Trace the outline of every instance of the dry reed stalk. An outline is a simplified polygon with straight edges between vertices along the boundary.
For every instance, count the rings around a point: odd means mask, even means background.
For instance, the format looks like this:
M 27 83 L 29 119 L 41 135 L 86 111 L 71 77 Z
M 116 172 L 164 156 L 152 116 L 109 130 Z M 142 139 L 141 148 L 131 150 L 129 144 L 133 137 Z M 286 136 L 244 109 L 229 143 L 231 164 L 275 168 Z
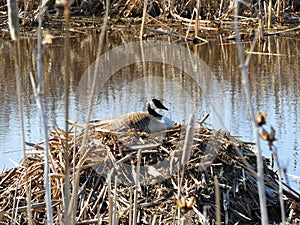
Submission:
M 198 122 L 200 126 L 203 126 L 204 123 L 209 116 L 209 114 L 205 114 L 202 118 L 202 120 L 201 118 L 199 122 Z
M 195 37 L 198 37 L 199 35 L 199 21 L 200 13 L 199 15 L 200 9 L 200 0 L 197 0 L 196 12 L 195 27 Z
M 283 171 L 281 166 L 280 165 L 277 152 L 277 148 L 274 146 L 269 150 L 271 150 L 274 157 L 275 162 L 278 169 L 278 173 L 279 188 L 278 193 L 279 191 L 279 198 L 281 211 L 282 223 L 285 224 L 286 224 L 285 208 L 284 204 L 283 195 L 283 187 L 282 180 L 283 180 L 281 175 Z
M 266 36 L 271 36 L 285 33 L 294 31 L 299 30 L 300 30 L 300 25 L 296 27 L 295 27 L 282 30 L 281 31 L 273 32 L 266 34 Z
M 285 54 L 271 53 L 258 52 L 250 51 L 246 51 L 247 54 L 252 55 L 250 54 L 260 55 L 275 56 L 281 56 L 286 57 L 287 56 L 292 57 L 289 55 Z
M 19 35 L 20 37 L 19 30 L 18 12 L 18 8 L 17 1 L 15 0 L 9 0 L 7 1 L 8 13 L 8 22 L 9 26 L 10 34 L 12 40 L 15 41 L 19 40 Z
M 69 100 L 70 78 L 70 48 L 71 50 L 70 43 L 70 35 L 69 12 L 69 4 L 70 0 L 64 5 L 65 32 L 64 45 L 65 50 L 66 50 L 64 54 L 64 81 L 65 85 L 64 89 L 65 93 L 64 101 L 65 109 L 65 131 L 69 131 L 69 122 L 68 124 L 69 116 Z M 68 141 L 69 137 L 68 136 L 69 132 L 66 132 L 65 143 L 64 141 L 63 150 L 63 155 L 64 161 L 65 173 L 63 189 L 64 201 L 64 224 L 69 224 L 74 223 L 74 219 L 72 222 L 72 218 L 68 216 L 69 209 L 70 203 L 70 163 L 69 148 Z
M 78 151 L 80 156 L 79 160 L 77 164 L 77 169 L 75 177 L 73 183 L 72 193 L 70 203 L 70 207 L 68 213 L 68 217 L 73 219 L 72 220 L 74 224 L 75 222 L 77 203 L 77 201 L 79 186 L 81 167 L 84 163 L 86 159 L 86 155 L 87 155 L 89 151 L 86 148 L 87 133 L 88 129 L 85 129 L 84 135 L 82 139 L 81 144 L 79 151 Z M 89 100 L 88 109 L 86 120 L 86 128 L 88 128 L 92 109 L 96 86 L 96 81 L 98 77 L 99 65 L 98 60 L 95 66 L 94 72 L 93 74 L 91 91 L 89 96 Z M 108 22 L 109 6 L 109 2 L 110 1 L 106 0 L 106 10 L 102 27 L 101 28 L 101 32 L 99 36 L 99 41 L 97 55 L 98 59 L 101 55 L 103 49 L 104 39 Z
M 271 29 L 272 17 L 272 0 L 269 0 L 268 15 L 268 21 L 267 26 L 269 31 Z
M 110 225 L 115 225 L 112 223 L 113 213 L 113 205 L 112 192 L 111 188 L 112 186 L 111 179 L 112 173 L 110 173 L 108 179 L 107 178 L 108 192 L 108 220 L 109 218 L 108 223 Z
M 137 223 L 137 213 L 138 215 L 137 210 L 138 210 L 137 208 L 137 204 L 138 192 L 136 186 L 133 193 L 133 203 L 132 208 L 133 206 L 132 213 L 132 225 L 136 225 Z
M 220 4 L 218 17 L 220 18 L 222 14 L 222 9 L 224 1 L 225 0 L 221 0 L 221 3 Z
M 281 9 L 281 0 L 277 0 L 277 4 L 276 17 L 279 17 Z
M 144 28 L 145 22 L 147 11 L 147 7 L 148 1 L 146 0 L 144 0 L 143 11 L 142 21 L 141 26 L 140 35 L 140 39 L 144 38 L 143 37 Z
M 142 69 L 143 75 L 145 78 L 147 73 L 146 68 L 146 64 L 144 51 L 143 42 L 143 41 L 140 37 L 140 43 L 139 41 L 141 54 L 142 62 Z
M 190 160 L 191 155 L 191 151 L 193 143 L 193 138 L 195 126 L 195 115 L 193 112 L 189 119 L 188 125 L 186 130 L 185 139 L 184 143 L 182 156 L 181 163 L 181 164 L 184 169 L 185 164 Z
M 112 215 L 113 217 L 112 224 L 118 224 L 117 217 L 118 219 L 117 204 L 117 189 L 118 191 L 117 187 L 118 183 L 117 182 L 117 176 L 115 176 L 114 183 L 115 186 L 114 187 L 113 205 L 113 215 Z
M 13 200 L 12 209 L 11 220 L 11 224 L 15 224 L 16 222 L 16 215 L 17 213 L 15 211 L 16 206 L 17 192 L 18 188 L 18 184 L 17 183 L 15 190 Z
M 181 169 L 183 170 L 180 170 L 180 165 L 178 162 L 177 166 L 178 164 L 178 171 L 179 171 L 183 171 L 181 172 L 182 173 L 178 172 L 177 177 L 177 182 L 178 186 L 177 191 L 177 198 L 179 201 L 181 197 L 181 193 L 183 178 L 184 172 L 184 168 Z M 181 211 L 179 206 L 177 209 L 177 215 L 178 225 L 180 225 Z M 182 176 L 179 175 L 183 174 L 182 175 Z
M 132 220 L 132 224 L 135 225 L 137 224 L 138 214 L 137 202 L 138 196 L 138 191 L 140 188 L 140 180 L 139 182 L 140 177 L 140 173 L 141 157 L 141 150 L 138 150 L 137 157 L 137 161 L 135 179 L 134 199 L 132 200 L 134 201 L 133 206 L 133 212 L 132 216 L 133 216 Z
M 42 96 L 42 82 L 43 78 L 42 69 L 42 29 L 43 17 L 45 8 L 47 1 L 43 1 L 40 7 L 39 20 L 37 32 L 37 59 L 36 57 L 37 65 L 37 75 L 38 79 L 37 84 L 33 77 L 32 73 L 30 73 L 31 82 L 36 102 L 40 115 L 45 141 L 45 146 L 44 169 L 44 174 L 45 196 L 46 208 L 47 214 L 47 218 L 46 223 L 51 225 L 53 222 L 53 216 L 51 200 L 51 182 L 49 162 L 50 158 L 49 147 L 49 143 L 48 138 L 49 138 L 47 121 L 45 113 L 44 104 Z
M 24 0 L 24 4 L 23 2 L 24 8 L 24 13 L 23 16 L 24 14 L 22 24 L 25 25 L 26 24 L 27 10 L 27 0 Z
M 263 10 L 264 20 L 266 24 L 268 20 L 268 12 L 266 2 L 265 0 L 263 2 Z
M 45 151 L 46 151 L 44 163 L 45 167 L 44 173 L 45 177 L 45 190 L 46 192 L 45 197 L 47 212 L 47 223 L 49 224 L 53 224 L 53 220 L 51 204 L 51 186 L 49 172 L 49 151 L 48 134 L 47 125 L 44 108 L 43 103 L 41 96 L 42 74 L 42 68 L 41 59 L 42 51 L 41 42 L 42 36 L 41 34 L 42 20 L 45 4 L 42 4 L 41 9 L 39 16 L 39 25 L 37 33 L 38 39 L 38 46 L 37 59 L 38 82 L 36 87 L 36 85 L 32 75 L 30 76 L 32 84 L 36 102 L 37 106 L 39 110 L 43 128 L 45 139 Z M 28 206 L 28 211 L 30 210 L 31 211 L 30 202 Z M 29 217 L 29 223 L 31 223 L 32 225 L 32 221 Z M 31 218 L 31 212 L 28 215 Z
M 216 208 L 215 206 L 216 214 L 216 223 L 217 225 L 221 225 L 221 212 L 220 201 L 221 203 L 220 191 L 218 177 L 216 176 L 214 176 L 214 180 L 215 196 L 215 204 Z
M 130 187 L 129 192 L 129 204 L 130 202 L 129 209 L 129 218 L 128 220 L 130 225 L 132 224 L 133 216 L 133 212 L 132 214 L 133 210 L 133 205 L 132 203 L 133 201 L 132 195 L 133 196 L 132 190 L 133 192 L 133 187 Z
M 33 224 L 32 218 L 31 201 L 31 193 L 29 185 L 29 180 L 27 171 L 28 167 L 27 163 L 28 159 L 26 152 L 25 143 L 25 139 L 24 122 L 23 113 L 22 94 L 21 85 L 22 81 L 21 80 L 21 76 L 19 68 L 20 62 L 19 55 L 20 57 L 20 47 L 19 38 L 14 44 L 15 53 L 16 59 L 15 64 L 16 82 L 17 90 L 18 102 L 18 106 L 20 118 L 21 138 L 23 154 L 24 159 L 25 163 L 25 178 L 26 182 L 25 184 L 27 204 L 27 208 L 28 224 L 31 225 Z
M 171 36 L 180 38 L 185 40 L 192 41 L 194 40 L 191 38 L 186 37 L 188 36 L 184 36 L 179 33 L 175 31 L 176 32 L 171 31 L 173 32 L 168 32 L 163 30 L 159 30 L 152 28 L 148 27 L 147 29 L 151 31 L 154 31 L 159 33 L 164 34 Z
M 175 29 L 167 23 L 161 22 L 163 21 L 156 19 L 158 18 L 152 17 L 152 16 L 148 14 L 147 16 L 153 21 L 155 21 L 158 25 L 159 26 L 160 26 L 167 29 L 168 30 L 172 32 L 168 32 L 164 30 L 160 29 L 159 30 L 148 27 L 147 29 L 159 32 L 160 33 L 166 34 L 172 36 L 175 34 L 176 37 L 183 37 L 184 39 L 184 36 L 180 34 L 181 33 L 175 30 L 177 29 Z
M 263 41 L 264 33 L 264 27 L 261 13 L 259 11 L 258 18 L 258 38 L 259 42 L 262 42 Z
M 242 76 L 242 80 L 243 88 L 245 93 L 250 115 L 251 120 L 255 137 L 255 141 L 257 146 L 256 154 L 257 158 L 257 182 L 259 197 L 261 217 L 261 223 L 264 225 L 268 224 L 268 217 L 266 205 L 266 200 L 264 184 L 263 169 L 263 164 L 261 152 L 260 147 L 260 142 L 258 130 L 258 125 L 257 125 L 252 104 L 250 88 L 248 74 L 248 69 L 244 58 L 243 49 L 240 37 L 238 25 L 238 1 L 236 0 L 235 3 L 235 8 L 234 29 L 236 33 L 236 38 L 237 44 L 238 54 Z
M 194 14 L 196 14 L 195 10 L 193 10 L 193 12 L 191 16 L 191 19 L 188 25 L 188 30 L 186 31 L 185 42 L 187 40 L 190 30 L 192 22 L 194 21 L 193 18 L 194 18 Z
M 10 33 L 12 39 L 14 43 L 13 53 L 15 58 L 15 73 L 17 90 L 18 106 L 19 114 L 20 118 L 21 140 L 22 146 L 23 156 L 25 163 L 25 175 L 26 184 L 25 182 L 26 196 L 27 210 L 28 224 L 31 225 L 33 224 L 32 220 L 31 201 L 31 194 L 29 186 L 29 181 L 27 171 L 28 167 L 27 166 L 27 157 L 25 145 L 25 140 L 24 121 L 23 114 L 22 93 L 21 84 L 22 84 L 20 71 L 19 66 L 21 65 L 20 60 L 20 36 L 19 27 L 18 8 L 16 0 L 8 0 L 8 17 Z

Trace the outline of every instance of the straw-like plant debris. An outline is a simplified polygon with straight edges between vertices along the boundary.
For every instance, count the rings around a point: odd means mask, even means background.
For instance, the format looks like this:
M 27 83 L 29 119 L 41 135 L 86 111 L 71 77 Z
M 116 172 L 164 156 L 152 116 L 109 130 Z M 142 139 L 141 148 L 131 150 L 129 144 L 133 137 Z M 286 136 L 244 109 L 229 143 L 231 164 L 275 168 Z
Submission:
M 51 35 L 56 35 L 56 30 L 64 30 L 64 23 L 63 16 L 65 7 L 70 9 L 70 23 L 72 28 L 72 32 L 85 33 L 87 29 L 100 28 L 106 8 L 109 13 L 109 24 L 113 27 L 122 27 L 129 28 L 140 27 L 143 14 L 144 2 L 133 0 L 106 1 L 102 0 L 72 0 L 68 1 L 60 0 L 51 0 L 47 2 L 46 6 L 42 11 L 40 3 L 36 1 L 18 1 L 19 16 L 21 23 L 21 31 L 35 31 L 40 16 L 42 12 L 44 22 L 43 27 L 50 30 Z M 181 36 L 186 40 L 193 40 L 196 44 L 203 39 L 194 39 L 193 35 L 197 29 L 197 37 L 206 38 L 208 34 L 220 34 L 226 39 L 235 39 L 235 34 L 233 33 L 234 5 L 234 1 L 227 0 L 223 1 L 200 0 L 198 1 L 182 1 L 175 0 L 171 1 L 148 1 L 146 7 L 145 28 L 144 38 L 165 34 L 177 36 L 178 27 L 184 28 L 186 34 Z M 300 1 L 290 1 L 248 0 L 239 3 L 239 7 L 238 14 L 240 18 L 239 25 L 242 29 L 241 38 L 247 39 L 253 37 L 256 29 L 261 29 L 264 36 L 277 35 L 287 35 L 293 32 L 297 34 L 299 30 L 300 18 Z M 0 26 L 6 29 L 8 24 L 7 7 L 5 0 L 0 3 Z M 109 7 L 106 2 L 110 2 Z M 195 19 L 197 14 L 199 19 Z
M 201 127 L 194 130 L 192 143 L 185 143 L 187 130 L 185 126 L 177 125 L 175 129 L 156 134 L 139 133 L 133 130 L 116 133 L 99 130 L 94 127 L 90 127 L 87 132 L 87 139 L 83 146 L 84 130 L 80 132 L 73 127 L 68 132 L 58 129 L 50 134 L 50 157 L 49 162 L 51 170 L 52 200 L 54 219 L 55 224 L 59 224 L 63 221 L 64 201 L 64 195 L 71 192 L 75 173 L 80 173 L 80 180 L 76 209 L 76 224 L 129 224 L 136 219 L 138 224 L 178 224 L 178 220 L 187 224 L 214 224 L 218 215 L 225 224 L 257 224 L 260 220 L 259 198 L 255 176 L 256 164 L 256 157 L 252 149 L 254 143 L 245 143 L 232 136 L 226 131 L 209 129 Z M 19 166 L 4 172 L 0 175 L 0 224 L 25 224 L 28 220 L 26 212 L 26 188 L 30 188 L 33 220 L 34 224 L 44 224 L 46 219 L 44 187 L 44 148 L 43 143 L 31 144 L 32 149 L 28 154 L 28 161 L 22 161 Z M 269 160 L 264 158 L 264 170 L 265 190 L 270 223 L 279 223 L 281 220 L 278 190 L 279 187 L 277 173 L 268 166 Z M 299 214 L 300 202 L 299 195 L 287 186 L 284 192 L 285 211 L 289 223 L 296 223 L 300 219 Z M 65 169 L 64 152 L 68 146 L 70 173 L 70 192 L 64 193 Z M 84 164 L 79 168 L 78 161 L 81 156 L 85 157 Z M 66 133 L 68 138 L 68 145 L 66 145 Z

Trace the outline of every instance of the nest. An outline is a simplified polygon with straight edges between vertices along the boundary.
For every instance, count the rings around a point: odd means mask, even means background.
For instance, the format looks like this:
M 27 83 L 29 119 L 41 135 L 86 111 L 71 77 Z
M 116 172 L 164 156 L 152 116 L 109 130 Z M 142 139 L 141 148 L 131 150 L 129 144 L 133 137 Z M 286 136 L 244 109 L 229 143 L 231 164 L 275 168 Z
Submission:
M 156 134 L 143 133 L 132 130 L 115 133 L 98 130 L 93 126 L 88 129 L 86 139 L 84 131 L 76 132 L 75 125 L 67 132 L 60 129 L 51 132 L 50 143 L 51 197 L 54 223 L 59 224 L 63 221 L 64 203 L 65 196 L 64 189 L 66 167 L 70 173 L 70 195 L 73 189 L 73 182 L 76 173 L 79 173 L 79 180 L 76 205 L 74 209 L 76 216 L 76 224 L 129 224 L 135 220 L 140 224 L 173 224 L 184 221 L 188 224 L 213 224 L 219 215 L 224 224 L 250 224 L 260 223 L 260 211 L 258 190 L 255 176 L 256 164 L 256 157 L 252 149 L 253 143 L 245 143 L 232 136 L 226 131 L 209 129 L 201 127 L 191 131 L 184 126 L 178 125 L 174 129 Z M 44 224 L 46 220 L 46 212 L 44 178 L 44 143 L 32 144 L 32 151 L 28 153 L 28 158 L 23 160 L 20 166 L 6 171 L 0 175 L 0 224 L 7 224 L 15 222 L 22 224 L 27 223 L 28 219 L 27 213 L 26 192 L 29 189 L 33 224 Z M 264 168 L 265 191 L 270 222 L 280 223 L 281 219 L 278 189 L 279 187 L 277 174 L 268 166 L 269 160 L 263 158 Z M 284 195 L 286 215 L 291 223 L 299 220 L 300 199 L 297 193 L 285 190 Z

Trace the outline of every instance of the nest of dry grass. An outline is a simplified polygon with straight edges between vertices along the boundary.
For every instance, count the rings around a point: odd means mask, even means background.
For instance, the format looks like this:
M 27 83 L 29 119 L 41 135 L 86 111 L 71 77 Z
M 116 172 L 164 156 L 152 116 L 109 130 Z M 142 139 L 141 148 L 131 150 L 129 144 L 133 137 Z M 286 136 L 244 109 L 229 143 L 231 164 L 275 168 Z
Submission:
M 137 132 L 133 130 L 117 133 L 99 131 L 93 127 L 89 128 L 87 138 L 83 149 L 84 132 L 74 132 L 74 125 L 68 133 L 60 129 L 51 132 L 50 143 L 50 158 L 53 214 L 55 224 L 59 224 L 63 221 L 65 168 L 64 153 L 67 147 L 70 170 L 70 184 L 71 190 L 75 173 L 80 171 L 80 177 L 76 210 L 76 224 L 113 224 L 127 224 L 136 219 L 141 224 L 174 224 L 181 220 L 189 224 L 203 224 L 206 219 L 208 224 L 213 224 L 216 219 L 216 202 L 220 209 L 221 221 L 230 224 L 252 224 L 260 222 L 259 196 L 254 172 L 256 168 L 256 157 L 252 150 L 253 144 L 243 142 L 233 137 L 226 131 L 203 128 L 196 128 L 193 134 L 193 141 L 187 146 L 185 142 L 186 127 L 178 125 L 175 129 L 153 135 Z M 34 144 L 27 160 L 22 162 L 20 166 L 10 169 L 0 175 L 0 224 L 7 224 L 15 222 L 19 224 L 25 224 L 28 220 L 26 212 L 26 188 L 30 188 L 33 219 L 34 224 L 44 224 L 46 219 L 44 180 L 44 150 L 43 143 Z M 268 160 L 264 158 L 265 188 L 270 223 L 281 221 L 278 191 L 279 187 L 277 173 L 268 167 Z M 286 215 L 291 223 L 299 220 L 299 212 L 300 202 L 298 193 L 284 190 Z M 78 163 L 83 155 L 85 157 L 84 162 L 78 171 Z M 216 198 L 216 193 L 220 194 L 220 199 Z

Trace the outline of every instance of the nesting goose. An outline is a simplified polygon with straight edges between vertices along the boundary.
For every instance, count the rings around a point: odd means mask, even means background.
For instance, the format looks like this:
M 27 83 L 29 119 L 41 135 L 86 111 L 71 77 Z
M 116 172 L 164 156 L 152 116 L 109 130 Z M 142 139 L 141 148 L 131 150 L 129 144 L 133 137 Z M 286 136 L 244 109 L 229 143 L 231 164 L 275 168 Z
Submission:
M 129 128 L 134 128 L 140 131 L 144 132 L 153 133 L 162 131 L 167 129 L 174 128 L 173 121 L 169 118 L 162 115 L 155 111 L 155 109 L 161 109 L 168 110 L 158 99 L 153 99 L 147 103 L 147 108 L 148 112 L 134 112 L 103 120 L 93 123 L 97 130 L 121 131 L 131 129 Z

